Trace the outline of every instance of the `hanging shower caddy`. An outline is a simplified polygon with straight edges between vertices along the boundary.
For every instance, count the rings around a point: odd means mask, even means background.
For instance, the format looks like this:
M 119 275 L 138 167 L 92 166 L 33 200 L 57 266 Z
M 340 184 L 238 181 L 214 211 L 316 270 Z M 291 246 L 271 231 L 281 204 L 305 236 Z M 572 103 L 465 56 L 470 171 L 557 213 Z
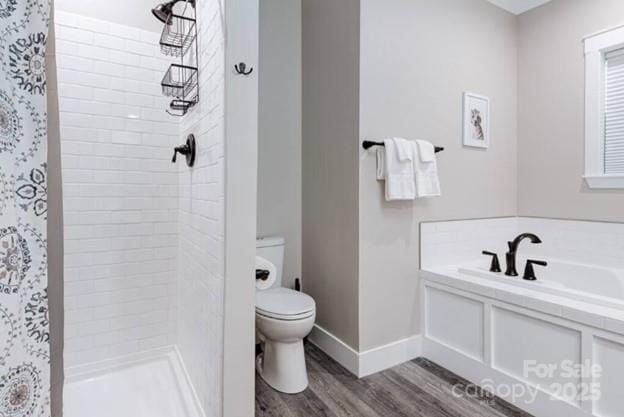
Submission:
M 186 0 L 185 12 L 190 4 L 192 11 L 192 17 L 174 14 L 172 6 L 167 9 L 168 15 L 164 22 L 164 26 L 160 40 L 160 51 L 165 55 L 179 58 L 179 63 L 172 63 L 161 81 L 162 93 L 168 97 L 172 97 L 167 113 L 177 116 L 184 116 L 192 106 L 198 103 L 199 97 L 198 74 L 198 62 L 199 58 L 197 36 L 196 8 L 195 0 Z M 194 60 L 189 59 L 185 60 L 190 53 L 194 55 Z

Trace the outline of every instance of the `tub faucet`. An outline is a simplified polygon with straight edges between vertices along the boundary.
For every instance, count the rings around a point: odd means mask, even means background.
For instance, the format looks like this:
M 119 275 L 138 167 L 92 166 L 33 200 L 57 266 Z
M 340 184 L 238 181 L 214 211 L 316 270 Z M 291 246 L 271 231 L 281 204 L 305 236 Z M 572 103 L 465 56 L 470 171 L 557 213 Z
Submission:
M 509 251 L 506 254 L 506 262 L 507 266 L 506 270 L 505 275 L 510 276 L 518 276 L 518 273 L 516 269 L 516 257 L 518 248 L 521 242 L 525 239 L 530 239 L 531 243 L 536 244 L 542 243 L 541 239 L 537 235 L 530 233 L 523 233 L 518 236 L 512 241 L 508 242 Z

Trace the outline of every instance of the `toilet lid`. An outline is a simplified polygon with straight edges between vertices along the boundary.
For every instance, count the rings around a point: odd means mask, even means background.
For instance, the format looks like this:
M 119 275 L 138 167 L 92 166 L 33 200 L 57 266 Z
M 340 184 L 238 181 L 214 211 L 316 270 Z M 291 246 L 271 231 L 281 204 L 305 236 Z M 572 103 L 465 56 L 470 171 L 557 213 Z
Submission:
M 280 319 L 297 318 L 306 318 L 301 316 L 308 316 L 315 311 L 315 302 L 309 295 L 296 291 L 285 288 L 274 288 L 267 290 L 257 291 L 256 296 L 256 311 L 266 316 Z

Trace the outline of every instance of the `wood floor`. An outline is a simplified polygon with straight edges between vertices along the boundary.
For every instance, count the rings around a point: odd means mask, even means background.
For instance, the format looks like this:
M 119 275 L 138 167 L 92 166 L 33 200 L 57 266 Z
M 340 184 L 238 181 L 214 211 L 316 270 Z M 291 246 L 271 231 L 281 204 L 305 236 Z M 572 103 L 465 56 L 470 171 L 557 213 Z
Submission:
M 453 386 L 456 392 L 465 392 L 468 382 L 446 370 L 424 359 L 419 359 L 359 380 L 313 345 L 307 343 L 306 350 L 308 373 L 310 385 L 303 393 L 295 395 L 282 394 L 271 389 L 260 377 L 256 375 L 256 416 L 287 417 L 341 417 L 346 416 L 371 417 L 532 417 L 507 403 L 482 391 L 471 397 L 453 395 Z

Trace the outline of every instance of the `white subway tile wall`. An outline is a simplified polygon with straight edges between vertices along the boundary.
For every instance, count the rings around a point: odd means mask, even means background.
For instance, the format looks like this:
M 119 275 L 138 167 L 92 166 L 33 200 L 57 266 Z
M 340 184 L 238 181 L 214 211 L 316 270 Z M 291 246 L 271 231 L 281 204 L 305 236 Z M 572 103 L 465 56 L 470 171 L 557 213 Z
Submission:
M 520 217 L 519 222 L 519 230 L 533 232 L 539 235 L 544 243 L 540 245 L 529 245 L 523 246 L 522 250 L 526 255 L 540 259 L 555 258 L 608 267 L 624 269 L 624 223 L 615 223 L 584 221 L 564 220 Z
M 432 222 L 421 223 L 420 231 L 421 269 L 439 266 L 461 264 L 467 262 L 473 262 L 483 256 L 480 252 L 487 250 L 499 253 L 499 257 L 503 255 L 507 246 L 506 242 L 516 236 L 518 219 L 514 217 L 502 218 Z
M 221 415 L 223 339 L 224 269 L 224 150 L 225 142 L 224 119 L 224 70 L 225 50 L 220 0 L 207 0 L 198 3 L 198 21 L 200 68 L 199 73 L 200 101 L 182 121 L 182 134 L 178 142 L 183 143 L 189 133 L 195 134 L 198 145 L 198 153 L 195 167 L 191 170 L 182 164 L 178 165 L 180 204 L 179 208 L 178 301 L 178 346 L 206 415 L 213 416 Z
M 421 223 L 421 268 L 426 269 L 432 267 L 465 263 L 481 259 L 486 266 L 490 259 L 481 255 L 481 250 L 490 250 L 498 253 L 502 265 L 504 266 L 504 255 L 507 250 L 507 243 L 520 233 L 528 232 L 536 233 L 544 243 L 537 245 L 524 244 L 521 249 L 523 255 L 540 259 L 557 259 L 615 268 L 624 268 L 624 223 L 614 223 L 538 218 L 515 217 L 511 218 L 491 219 Z
M 168 100 L 160 95 L 159 82 L 168 64 L 158 51 L 158 34 L 58 11 L 55 18 L 57 40 L 56 47 L 62 152 L 65 224 L 65 366 L 70 367 L 173 344 L 176 340 L 176 308 L 178 236 L 178 171 L 171 162 L 172 146 L 179 141 L 179 121 L 164 112 Z

